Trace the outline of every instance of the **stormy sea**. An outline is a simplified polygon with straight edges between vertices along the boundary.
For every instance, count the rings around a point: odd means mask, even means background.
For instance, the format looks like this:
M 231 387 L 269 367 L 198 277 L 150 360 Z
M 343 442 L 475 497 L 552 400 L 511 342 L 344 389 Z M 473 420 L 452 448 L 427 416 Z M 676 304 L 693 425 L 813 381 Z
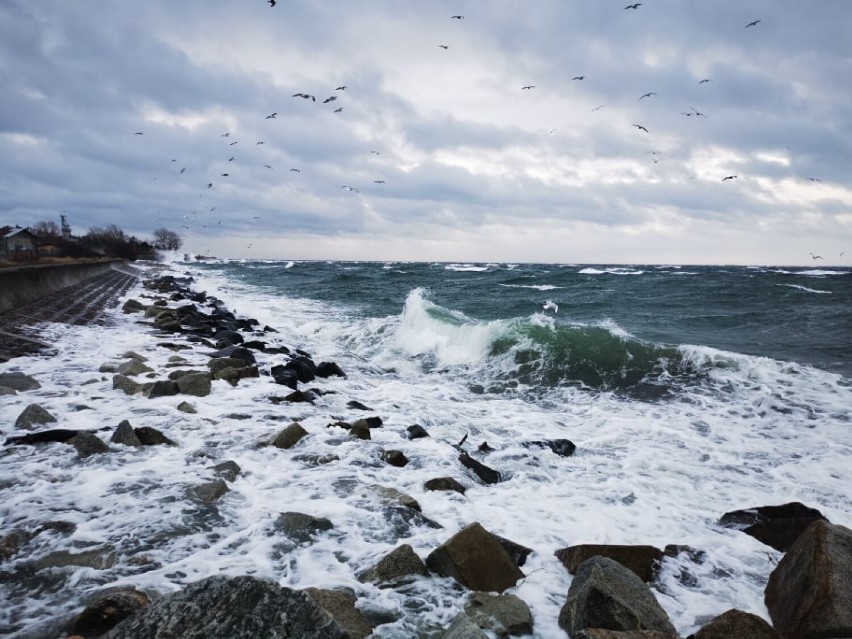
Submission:
M 655 596 L 683 637 L 726 610 L 737 608 L 768 619 L 762 592 L 781 553 L 740 531 L 718 524 L 724 512 L 800 501 L 839 525 L 852 526 L 852 272 L 847 268 L 205 260 L 173 263 L 155 270 L 193 279 L 191 286 L 221 300 L 236 316 L 258 319 L 266 342 L 302 350 L 318 361 L 334 362 L 347 374 L 303 386 L 322 388 L 312 405 L 270 402 L 285 390 L 268 377 L 281 355 L 257 353 L 260 376 L 231 385 L 218 379 L 207 397 L 190 398 L 195 413 L 175 410 L 182 397 L 148 398 L 120 393 L 100 367 L 134 350 L 160 371 L 176 353 L 197 369 L 209 359 L 204 348 L 169 351 L 138 316 L 111 309 L 105 326 L 41 325 L 33 329 L 55 352 L 10 360 L 0 372 L 20 371 L 39 380 L 41 389 L 2 398 L 3 435 L 15 435 L 14 420 L 29 403 L 38 402 L 66 428 L 113 429 L 123 420 L 157 428 L 180 445 L 132 450 L 127 447 L 81 460 L 59 445 L 4 448 L 0 454 L 0 518 L 3 532 L 58 522 L 30 540 L 25 552 L 0 564 L 0 633 L 16 637 L 58 637 L 90 592 L 119 584 L 163 595 L 210 575 L 256 575 L 289 587 L 352 588 L 360 607 L 381 619 L 375 637 L 437 637 L 464 607 L 466 595 L 449 579 L 420 579 L 401 588 L 379 588 L 355 576 L 404 542 L 422 558 L 471 522 L 532 550 L 522 568 L 525 577 L 512 589 L 532 610 L 535 638 L 565 638 L 556 621 L 573 578 L 553 553 L 576 544 L 678 544 L 701 550 L 700 562 L 681 555 L 665 558 L 652 585 Z M 334 527 L 305 543 L 286 545 L 274 531 L 274 520 L 286 510 L 329 519 Z M 242 470 L 213 508 L 185 498 L 187 487 L 209 478 L 209 467 L 230 459 Z M 293 455 L 259 444 L 295 420 L 309 432 Z M 422 509 L 414 518 L 386 509 L 380 485 L 413 497 Z M 356 440 L 332 423 L 380 416 L 369 441 Z M 501 481 L 487 484 L 458 462 L 460 448 L 501 475 Z M 424 490 L 426 480 L 454 476 L 466 492 Z M 577 447 L 570 456 L 533 444 L 568 439 Z M 402 450 L 409 464 L 390 467 L 380 454 L 385 449 Z M 81 566 L 61 558 L 86 552 L 94 559 Z M 417 424 L 430 436 L 411 440 L 405 433 Z M 126 296 L 150 303 L 141 285 Z

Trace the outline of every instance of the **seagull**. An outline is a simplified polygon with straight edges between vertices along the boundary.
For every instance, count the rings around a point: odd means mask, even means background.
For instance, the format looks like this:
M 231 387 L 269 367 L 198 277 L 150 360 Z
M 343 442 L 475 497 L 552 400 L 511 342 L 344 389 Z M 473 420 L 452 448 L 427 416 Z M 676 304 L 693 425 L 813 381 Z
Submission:
M 347 185 L 343 185 L 339 188 L 352 192 L 358 192 L 358 189 Z
M 293 172 L 300 172 L 300 169 L 295 168 L 291 168 L 290 171 Z
M 136 135 L 144 135 L 144 133 L 140 131 L 136 131 L 135 134 Z
M 229 137 L 230 133 L 231 132 L 228 132 L 221 134 L 220 137 Z
M 603 108 L 603 105 L 598 105 L 598 106 L 592 109 L 591 112 L 595 112 Z
M 584 74 L 579 76 L 574 76 L 571 81 L 576 80 L 584 80 L 585 78 Z
M 227 160 L 230 162 L 234 161 L 236 157 L 232 156 Z
M 208 189 L 211 189 L 213 187 L 213 183 L 208 183 L 207 186 Z
M 690 107 L 694 113 L 695 116 L 698 117 L 707 117 L 704 113 L 700 112 L 694 107 Z
M 807 179 L 813 182 L 820 182 L 823 180 L 814 177 L 810 177 Z
M 648 132 L 650 132 L 644 126 L 637 124 L 631 124 L 638 129 L 643 131 L 647 133 Z
M 310 98 L 311 100 L 315 102 L 316 100 L 315 96 L 309 94 L 303 93 L 299 92 L 301 93 L 296 93 L 291 96 L 292 97 L 302 97 L 300 98 L 306 99 Z
M 260 141 L 256 142 L 256 145 L 263 145 L 264 143 L 264 141 Z
M 264 118 L 266 119 L 275 119 L 277 115 L 277 112 L 274 112 L 269 115 Z
M 528 90 L 536 87 L 534 86 L 536 85 L 528 85 L 526 86 L 522 86 L 521 89 L 524 90 Z
M 371 150 L 370 153 L 376 155 L 380 155 L 380 152 L 375 150 Z
M 267 164 L 265 164 L 264 167 L 268 169 L 272 169 L 272 166 Z
M 451 19 L 460 19 L 458 20 L 464 19 L 464 16 L 462 15 L 455 15 L 451 16 Z
M 278 0 L 267 0 L 267 1 L 270 6 L 270 7 L 274 7 L 276 5 L 277 1 Z
M 556 314 L 558 311 L 558 305 L 552 301 L 551 300 L 547 300 L 543 306 L 543 310 L 547 310 L 552 309 Z
M 374 183 L 379 184 L 384 184 L 386 183 L 385 180 L 374 180 Z
M 339 113 L 343 111 L 343 107 L 340 107 L 336 109 L 335 108 L 334 113 Z
M 186 168 L 184 167 L 180 169 L 180 174 L 183 174 L 185 172 Z
M 721 181 L 724 181 L 722 182 L 729 180 L 736 179 L 739 177 L 736 175 L 731 175 L 723 177 Z
M 758 19 L 751 22 L 746 25 L 745 24 L 745 28 L 749 28 L 755 26 L 762 21 Z
M 819 255 L 816 255 L 812 253 L 810 253 L 810 257 L 811 256 L 813 260 L 822 259 L 823 259 L 823 257 Z
M 628 5 L 623 9 L 639 9 L 637 8 L 643 4 L 641 3 L 636 3 L 634 4 Z
M 234 141 L 229 144 L 230 146 L 234 146 L 234 145 L 238 144 L 238 141 Z
M 221 174 L 221 177 L 228 177 L 229 175 L 229 173 L 225 173 Z
M 323 99 L 323 104 L 329 103 L 336 100 L 337 98 L 337 96 L 331 96 L 324 100 Z
M 706 78 L 699 81 L 698 84 L 703 84 L 711 82 L 712 80 L 708 78 Z
M 658 94 L 655 92 L 648 92 L 639 97 L 638 100 L 639 100 L 653 96 Z
M 439 44 L 438 47 L 443 49 L 446 50 L 449 48 L 449 47 L 450 46 L 446 45 Z
M 337 87 L 336 86 L 335 90 L 346 90 L 347 88 L 347 86 L 345 85 L 341 85 Z

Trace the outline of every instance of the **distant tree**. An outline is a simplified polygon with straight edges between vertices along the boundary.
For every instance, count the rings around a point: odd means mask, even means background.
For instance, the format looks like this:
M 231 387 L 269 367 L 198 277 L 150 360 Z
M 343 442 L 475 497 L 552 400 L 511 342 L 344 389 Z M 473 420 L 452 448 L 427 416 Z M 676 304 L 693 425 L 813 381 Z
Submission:
M 44 220 L 37 223 L 31 227 L 33 233 L 41 242 L 50 241 L 56 241 L 62 238 L 60 226 L 55 221 L 49 220 Z
M 159 250 L 179 250 L 183 243 L 181 238 L 178 234 L 163 227 L 160 227 L 155 230 L 153 234 L 155 239 L 154 247 Z

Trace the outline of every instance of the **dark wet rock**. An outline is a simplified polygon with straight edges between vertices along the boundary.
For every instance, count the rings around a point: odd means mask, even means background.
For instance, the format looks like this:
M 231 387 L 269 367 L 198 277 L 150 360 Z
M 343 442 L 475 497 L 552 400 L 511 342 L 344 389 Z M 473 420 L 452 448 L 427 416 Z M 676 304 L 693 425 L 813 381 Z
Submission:
M 817 520 L 828 521 L 818 510 L 806 506 L 798 502 L 792 502 L 777 506 L 765 506 L 729 512 L 724 514 L 719 520 L 719 524 L 725 527 L 738 529 L 779 551 L 786 552 L 802 532 Z
M 236 369 L 246 366 L 245 362 L 241 359 L 228 357 L 223 357 L 219 358 L 213 358 L 208 361 L 207 365 L 210 371 L 214 375 L 220 371 L 227 368 L 232 368 Z
M 462 452 L 458 458 L 461 464 L 475 473 L 484 483 L 489 484 L 499 483 L 502 479 L 501 473 L 472 458 L 467 452 Z
M 303 438 L 309 434 L 298 422 L 293 422 L 277 434 L 272 441 L 270 445 L 283 449 L 288 449 L 293 447 Z
M 403 544 L 395 549 L 374 565 L 358 574 L 357 579 L 362 582 L 367 582 L 379 585 L 394 586 L 407 583 L 416 576 L 424 576 L 428 574 L 428 570 L 425 564 L 409 544 Z
M 673 559 L 675 561 L 669 563 L 674 577 L 683 585 L 687 587 L 693 588 L 699 585 L 698 579 L 692 570 L 691 565 L 699 566 L 705 563 L 707 557 L 706 552 L 686 545 L 669 544 L 664 549 L 664 557 Z
M 422 512 L 421 506 L 413 497 L 394 488 L 385 486 L 373 485 L 369 487 L 383 500 L 397 504 L 404 507 L 418 512 Z
M 15 422 L 15 429 L 29 430 L 37 425 L 57 422 L 56 418 L 40 405 L 35 403 L 29 405 L 20 413 Z
M 273 526 L 275 531 L 283 534 L 297 543 L 303 543 L 310 542 L 317 533 L 330 530 L 334 528 L 333 524 L 328 518 L 315 517 L 307 514 L 295 512 L 284 512 L 276 520 Z
M 529 548 L 501 536 L 491 533 L 490 533 L 495 540 L 505 549 L 517 566 L 521 567 L 526 563 L 526 559 L 533 551 Z
M 177 444 L 156 428 L 146 426 L 133 429 L 143 446 L 162 445 L 167 445 L 176 446 Z
M 421 425 L 416 424 L 409 426 L 406 430 L 406 435 L 409 440 L 417 439 L 426 437 L 430 437 L 428 433 Z
M 147 594 L 131 588 L 117 587 L 98 592 L 91 596 L 84 610 L 77 615 L 71 623 L 71 633 L 89 638 L 98 637 L 113 628 L 120 622 L 150 605 L 151 601 Z
M 473 590 L 500 592 L 515 585 L 524 575 L 503 547 L 495 540 L 491 534 L 478 523 L 473 523 L 460 531 L 428 555 L 426 563 L 431 570 L 443 576 L 451 577 L 463 585 Z
M 651 590 L 634 572 L 615 561 L 605 557 L 595 556 L 585 561 L 578 567 L 568 592 L 566 602 L 560 612 L 558 622 L 560 627 L 572 636 L 587 628 L 600 628 L 610 630 L 653 630 L 677 636 L 676 632 L 665 612 L 655 598 Z
M 145 310 L 146 306 L 140 302 L 134 299 L 128 299 L 122 307 L 122 311 L 126 314 L 139 312 Z
M 191 499 L 206 505 L 211 505 L 218 501 L 229 490 L 224 480 L 220 478 L 215 480 L 187 488 L 187 493 Z
M 147 373 L 154 372 L 154 369 L 148 366 L 141 361 L 135 358 L 128 361 L 120 363 L 116 368 L 116 372 L 125 376 L 135 376 Z
M 27 530 L 22 528 L 18 528 L 0 537 L 0 564 L 7 561 L 14 556 L 21 552 L 24 546 L 36 536 L 38 532 Z
M 486 442 L 482 442 L 477 448 L 478 452 L 485 453 L 493 452 L 495 450 Z
M 233 358 L 241 360 L 243 362 L 242 366 L 252 366 L 258 364 L 255 357 L 251 350 L 238 346 L 230 346 L 211 353 L 210 356 L 214 358 Z
M 373 410 L 361 402 L 356 400 L 351 400 L 347 402 L 347 407 L 354 410 L 359 410 L 368 411 Z
M 9 437 L 5 440 L 4 445 L 32 445 L 50 443 L 68 443 L 81 431 L 72 429 L 51 429 L 49 430 L 41 431 L 20 436 Z
M 244 341 L 242 345 L 246 348 L 262 352 L 267 352 L 268 347 L 266 343 L 262 341 L 258 340 L 251 340 L 247 341 Z
M 579 566 L 588 559 L 594 556 L 602 556 L 616 561 L 632 571 L 645 582 L 651 581 L 655 576 L 663 556 L 663 551 L 652 546 L 646 545 L 616 545 L 583 544 L 556 550 L 555 555 L 571 574 L 575 574 Z
M 450 625 L 441 636 L 441 639 L 489 639 L 489 635 L 483 630 L 470 618 L 465 613 L 460 613 L 454 619 Z
M 397 467 L 405 467 L 409 462 L 409 460 L 402 451 L 396 450 L 386 450 L 381 452 L 381 458 L 389 465 Z
M 98 548 L 74 553 L 65 550 L 53 552 L 36 560 L 32 564 L 36 570 L 72 566 L 91 568 L 99 570 L 104 570 L 113 567 L 116 562 L 116 555 L 113 549 L 105 548 Z
M 162 597 L 146 608 L 122 622 L 107 634 L 103 639 L 259 639 L 348 639 L 348 633 L 306 592 L 282 587 L 275 583 L 248 576 L 229 577 L 215 576 L 188 585 L 183 591 Z
M 197 413 L 195 406 L 189 402 L 183 401 L 176 406 L 177 410 L 188 414 L 193 414 Z
M 679 639 L 679 635 L 667 632 L 636 630 L 638 631 L 620 631 L 595 628 L 597 629 L 586 629 L 579 632 L 574 639 Z M 741 637 L 732 636 L 727 639 L 752 639 L 749 637 Z
M 458 481 L 451 477 L 441 477 L 428 480 L 424 483 L 424 487 L 426 490 L 437 491 L 454 491 L 464 495 L 466 490 L 466 488 Z
M 245 340 L 240 332 L 232 330 L 222 330 L 217 332 L 212 336 L 216 343 L 217 348 L 221 349 L 230 346 L 234 346 L 243 345 Z
M 769 624 L 763 619 L 753 614 L 738 610 L 732 609 L 717 617 L 689 637 L 689 639 L 737 639 L 741 637 L 751 639 L 782 639 L 781 635 Z
M 151 399 L 168 396 L 173 396 L 179 393 L 177 383 L 171 380 L 159 380 L 149 384 L 144 385 L 143 390 L 144 396 Z
M 123 420 L 118 426 L 110 438 L 110 442 L 136 447 L 141 447 L 143 444 L 128 420 Z
M 566 457 L 572 456 L 576 450 L 576 445 L 568 439 L 556 439 L 552 440 L 540 440 L 521 443 L 526 448 L 531 448 L 533 447 L 550 449 L 554 453 L 559 456 Z
M 289 369 L 282 365 L 276 365 L 271 368 L 270 372 L 275 382 L 275 383 L 286 386 L 294 390 L 297 390 L 298 380 L 298 375 L 294 370 Z
M 346 375 L 339 365 L 333 362 L 320 362 L 316 368 L 316 377 L 326 378 L 334 376 L 341 377 L 346 377 Z
M 303 591 L 312 599 L 337 622 L 348 638 L 353 639 L 363 639 L 371 635 L 374 628 L 370 622 L 355 606 L 357 598 L 351 590 L 335 590 L 308 588 Z
M 371 429 L 383 427 L 383 421 L 380 417 L 376 416 L 372 416 L 365 418 L 361 418 L 353 422 L 353 426 L 364 426 Z
M 296 373 L 298 381 L 302 383 L 312 382 L 316 377 L 316 366 L 312 360 L 303 356 L 297 356 L 290 360 L 285 364 L 285 368 L 292 370 Z
M 282 397 L 271 397 L 270 400 L 273 404 L 288 403 L 314 403 L 316 396 L 312 391 L 308 390 L 303 391 L 301 390 L 296 390 L 291 393 Z
M 350 426 L 349 435 L 363 440 L 370 440 L 371 436 L 370 429 L 364 420 L 359 420 Z
M 11 388 L 4 386 L 0 385 L 0 396 L 9 396 L 16 395 L 17 391 Z
M 213 473 L 217 476 L 229 482 L 234 482 L 239 474 L 241 473 L 241 468 L 236 462 L 229 460 L 213 466 Z
M 113 389 L 122 391 L 129 396 L 140 392 L 141 386 L 139 383 L 124 375 L 115 375 L 113 378 Z
M 6 373 L 0 373 L 0 385 L 14 390 L 20 392 L 39 389 L 41 386 L 39 382 L 32 377 L 21 372 L 10 372 Z
M 510 636 L 527 635 L 532 634 L 533 621 L 529 606 L 517 596 L 510 594 L 501 594 L 497 595 L 485 592 L 476 592 L 465 607 L 465 613 L 478 627 L 494 633 L 501 639 L 505 639 Z
M 106 453 L 110 450 L 107 444 L 93 433 L 88 431 L 80 431 L 70 442 L 78 452 L 81 457 L 87 457 L 96 454 Z
M 180 393 L 194 396 L 203 397 L 209 395 L 211 391 L 211 383 L 212 377 L 209 373 L 203 372 L 198 373 L 190 373 L 179 378 L 176 383 Z
M 811 524 L 796 540 L 770 575 L 765 591 L 764 600 L 775 628 L 784 636 L 793 639 L 852 637 L 852 529 L 820 520 Z

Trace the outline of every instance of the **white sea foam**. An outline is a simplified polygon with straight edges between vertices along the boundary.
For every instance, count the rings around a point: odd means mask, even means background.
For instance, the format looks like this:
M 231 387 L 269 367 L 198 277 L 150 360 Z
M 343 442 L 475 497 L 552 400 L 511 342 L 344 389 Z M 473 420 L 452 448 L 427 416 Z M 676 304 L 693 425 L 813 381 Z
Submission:
M 489 266 L 485 265 L 463 264 L 447 264 L 444 269 L 448 270 L 460 272 L 484 272 L 488 270 Z
M 606 274 L 615 275 L 640 275 L 644 274 L 644 271 L 640 270 L 616 267 L 601 269 L 590 267 L 586 267 L 577 272 L 581 274 L 594 275 L 602 275 Z
M 293 587 L 351 587 L 360 604 L 405 614 L 401 620 L 377 628 L 379 638 L 410 637 L 449 623 L 465 602 L 446 580 L 428 578 L 403 591 L 360 584 L 353 576 L 401 543 L 410 543 L 421 558 L 471 521 L 535 550 L 523 569 L 528 577 L 512 590 L 532 607 L 536 639 L 564 638 L 555 621 L 572 578 L 553 555 L 558 548 L 583 543 L 687 544 L 708 553 L 703 564 L 666 559 L 656 594 L 682 636 L 696 631 L 700 620 L 736 607 L 767 618 L 762 591 L 779 553 L 740 532 L 721 528 L 715 523 L 726 510 L 798 500 L 818 508 L 835 523 L 852 525 L 852 501 L 847 486 L 851 390 L 838 376 L 807 367 L 695 346 L 680 347 L 681 355 L 705 380 L 671 402 L 639 402 L 608 393 L 556 386 L 535 402 L 516 394 L 487 394 L 478 388 L 492 372 L 488 346 L 512 327 L 503 322 L 480 322 L 432 303 L 423 291 L 412 291 L 400 316 L 363 320 L 344 307 L 330 308 L 313 300 L 291 299 L 188 266 L 174 265 L 176 274 L 193 273 L 198 287 L 223 299 L 230 308 L 281 331 L 262 336 L 268 343 L 301 346 L 320 360 L 336 360 L 349 375 L 309 384 L 327 390 L 314 404 L 273 405 L 268 397 L 285 393 L 266 375 L 231 386 L 219 380 L 206 398 L 126 396 L 112 387 L 111 375 L 96 372 L 101 362 L 117 362 L 127 350 L 137 351 L 163 378 L 172 352 L 157 345 L 165 339 L 137 326 L 138 316 L 109 312 L 113 324 L 103 327 L 44 326 L 41 335 L 58 348 L 55 357 L 25 357 L 0 365 L 0 371 L 24 370 L 42 384 L 41 389 L 1 398 L 4 435 L 16 434 L 10 423 L 28 404 L 38 402 L 70 428 L 112 429 L 123 419 L 162 430 L 179 445 L 136 450 L 113 444 L 114 452 L 79 460 L 70 446 L 5 448 L 0 473 L 0 513 L 6 529 L 62 519 L 78 525 L 71 536 L 43 534 L 26 549 L 32 561 L 59 550 L 116 550 L 115 568 L 62 568 L 71 579 L 53 594 L 21 588 L 0 611 L 0 628 L 25 620 L 28 626 L 81 609 L 80 595 L 114 583 L 166 592 L 208 575 L 249 573 Z M 311 544 L 285 550 L 272 525 L 282 511 L 298 511 L 329 518 L 336 527 Z M 243 468 L 214 513 L 186 498 L 186 488 L 211 478 L 210 466 L 230 458 Z M 416 497 L 425 516 L 443 525 L 441 530 L 414 524 L 401 537 L 386 516 L 387 499 L 374 485 L 389 486 Z M 454 444 L 467 434 L 469 450 L 486 440 L 495 451 L 479 459 L 506 474 L 508 481 L 484 487 L 458 465 Z M 368 441 L 355 441 L 329 422 L 362 416 L 346 406 L 356 398 L 385 420 Z M 289 452 L 255 445 L 297 419 L 310 434 Z M 573 458 L 522 447 L 522 441 L 569 437 L 579 447 Z M 466 495 L 424 491 L 425 480 L 450 474 L 469 487 Z M 379 459 L 380 449 L 399 448 L 412 460 L 404 469 L 390 468 Z M 181 368 L 205 368 L 204 348 L 178 352 L 188 360 Z M 340 460 L 316 468 L 295 456 L 335 454 Z M 409 442 L 402 433 L 413 422 L 425 426 L 431 437 Z M 555 317 L 536 312 L 529 321 L 555 329 Z M 281 358 L 258 353 L 262 372 Z M 694 585 L 684 585 L 676 576 L 687 568 L 695 577 Z M 195 415 L 175 410 L 186 399 L 198 409 Z M 434 358 L 434 366 L 420 366 L 422 358 Z
M 809 288 L 804 286 L 792 284 L 783 284 L 779 285 L 804 291 L 805 292 L 819 294 L 830 294 L 833 292 L 822 290 Z
M 529 285 L 507 284 L 499 284 L 499 286 L 511 288 L 526 288 L 541 291 L 548 291 L 560 289 L 564 289 L 564 287 L 553 285 Z

